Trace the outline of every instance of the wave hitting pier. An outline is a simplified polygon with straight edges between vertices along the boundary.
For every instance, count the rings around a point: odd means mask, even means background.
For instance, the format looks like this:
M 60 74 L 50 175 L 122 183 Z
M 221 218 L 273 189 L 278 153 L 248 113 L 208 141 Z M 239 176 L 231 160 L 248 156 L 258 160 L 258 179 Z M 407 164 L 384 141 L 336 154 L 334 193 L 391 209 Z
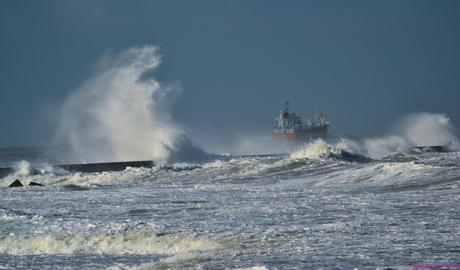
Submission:
M 116 162 L 94 163 L 78 164 L 56 165 L 53 166 L 54 169 L 62 169 L 69 172 L 84 172 L 88 173 L 110 171 L 122 171 L 129 167 L 153 167 L 155 163 L 151 160 L 146 160 L 142 161 L 132 161 Z M 18 169 L 11 167 L 7 168 L 0 168 L 0 178 L 2 178 L 13 173 Z

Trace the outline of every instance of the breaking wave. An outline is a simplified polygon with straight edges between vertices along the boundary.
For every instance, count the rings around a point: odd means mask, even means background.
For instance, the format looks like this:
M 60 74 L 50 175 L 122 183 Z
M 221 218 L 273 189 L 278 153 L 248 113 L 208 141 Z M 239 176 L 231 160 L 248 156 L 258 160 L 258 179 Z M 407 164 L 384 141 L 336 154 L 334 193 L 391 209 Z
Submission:
M 220 247 L 219 243 L 211 239 L 204 237 L 196 237 L 192 235 L 171 235 L 159 236 L 152 232 L 139 230 L 141 231 L 130 231 L 122 233 L 110 233 L 102 232 L 94 234 L 70 234 L 66 233 L 54 234 L 46 234 L 30 236 L 25 236 L 7 235 L 0 243 L 0 253 L 5 254 L 18 255 L 41 254 L 173 254 L 191 251 L 195 251 L 215 249 Z

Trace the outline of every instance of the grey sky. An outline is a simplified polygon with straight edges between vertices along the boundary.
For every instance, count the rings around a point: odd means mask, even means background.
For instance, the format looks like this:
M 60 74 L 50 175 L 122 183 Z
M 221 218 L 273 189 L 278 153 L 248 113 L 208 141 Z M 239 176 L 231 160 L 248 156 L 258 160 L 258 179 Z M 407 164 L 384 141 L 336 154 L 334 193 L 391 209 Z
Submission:
M 172 114 L 175 121 L 186 128 L 193 137 L 210 135 L 227 140 L 239 134 L 270 133 L 274 118 L 287 98 L 303 118 L 314 111 L 314 101 L 318 102 L 331 123 L 331 131 L 333 135 L 348 134 L 362 135 L 383 134 L 399 117 L 416 112 L 430 112 L 447 114 L 455 128 L 460 129 L 460 118 L 458 106 L 460 99 L 460 1 L 210 1 L 16 1 L 2 0 L 0 5 L 0 118 L 2 122 L 0 146 L 44 144 L 53 133 L 53 126 L 42 121 L 48 107 L 57 106 L 90 77 L 97 61 L 107 50 L 122 51 L 134 46 L 150 44 L 159 46 L 163 61 L 154 76 L 163 83 L 180 82 L 183 92 L 174 104 Z

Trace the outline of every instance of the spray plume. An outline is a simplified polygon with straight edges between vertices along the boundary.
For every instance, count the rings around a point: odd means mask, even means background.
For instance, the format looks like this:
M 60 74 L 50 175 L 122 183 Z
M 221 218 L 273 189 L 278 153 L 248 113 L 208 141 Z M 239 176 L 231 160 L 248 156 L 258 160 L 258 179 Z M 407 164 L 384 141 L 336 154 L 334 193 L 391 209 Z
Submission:
M 180 127 L 173 122 L 169 111 L 173 100 L 180 94 L 181 88 L 177 84 L 165 85 L 148 76 L 162 62 L 156 46 L 135 47 L 114 55 L 110 53 L 105 54 L 100 61 L 98 72 L 72 93 L 64 103 L 61 110 L 59 125 L 58 139 L 60 143 L 70 144 L 75 152 L 86 161 L 94 162 L 124 160 L 160 159 L 167 160 L 171 152 L 176 150 L 175 143 L 178 137 L 185 136 Z
M 454 127 L 449 123 L 450 119 L 444 114 L 428 113 L 415 113 L 406 116 L 397 122 L 393 129 L 396 134 L 404 138 L 413 146 L 441 146 L 449 151 L 460 151 L 460 144 L 454 134 Z

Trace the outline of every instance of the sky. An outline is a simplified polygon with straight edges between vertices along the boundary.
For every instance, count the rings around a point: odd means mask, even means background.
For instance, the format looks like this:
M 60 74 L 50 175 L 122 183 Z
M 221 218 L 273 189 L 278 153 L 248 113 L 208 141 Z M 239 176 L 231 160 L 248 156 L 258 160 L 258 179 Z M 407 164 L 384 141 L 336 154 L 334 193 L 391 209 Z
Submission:
M 420 112 L 446 114 L 458 134 L 460 119 L 460 1 L 398 1 L 288 1 L 255 0 L 207 1 L 122 1 L 118 0 L 70 1 L 41 1 L 1 0 L 0 6 L 0 146 L 28 146 L 52 143 L 54 125 L 43 120 L 49 107 L 58 106 L 91 77 L 98 62 L 106 52 L 121 52 L 133 47 L 147 45 L 158 46 L 162 63 L 155 69 L 154 78 L 164 84 L 179 84 L 182 91 L 171 107 L 172 119 L 200 143 L 205 143 L 204 137 L 225 141 L 251 134 L 271 134 L 274 119 L 287 99 L 303 119 L 314 112 L 315 101 L 331 123 L 331 135 L 376 135 L 385 133 L 394 122 L 408 114 Z

